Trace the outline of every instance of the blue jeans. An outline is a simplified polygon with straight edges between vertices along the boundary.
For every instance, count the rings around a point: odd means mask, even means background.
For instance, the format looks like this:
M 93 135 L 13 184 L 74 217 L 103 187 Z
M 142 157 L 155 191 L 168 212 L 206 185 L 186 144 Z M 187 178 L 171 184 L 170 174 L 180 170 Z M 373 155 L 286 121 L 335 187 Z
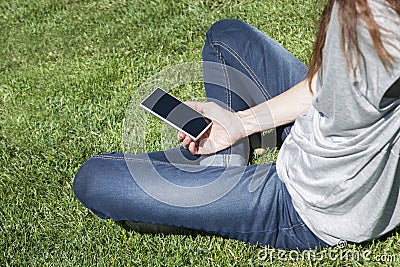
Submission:
M 241 151 L 246 154 L 249 147 L 242 142 L 213 156 L 224 160 L 206 164 L 208 156 L 197 157 L 182 147 L 170 150 L 136 155 L 116 153 L 94 156 L 85 163 L 76 175 L 73 186 L 75 195 L 81 203 L 101 218 L 111 218 L 116 221 L 140 222 L 145 224 L 188 228 L 264 246 L 288 249 L 307 249 L 327 246 L 327 244 L 314 235 L 304 223 L 294 208 L 289 194 L 284 184 L 278 177 L 275 164 L 249 165 L 229 164 L 230 156 Z M 203 65 L 206 94 L 209 101 L 214 101 L 234 111 L 243 110 L 267 100 L 283 92 L 304 78 L 307 69 L 300 61 L 271 39 L 256 29 L 243 22 L 235 20 L 224 20 L 215 23 L 207 33 L 203 54 L 203 61 L 219 63 L 207 70 L 207 64 Z M 243 82 L 236 76 L 233 69 L 238 70 L 253 83 L 243 91 Z M 210 75 L 218 75 L 226 80 L 225 86 L 208 81 L 214 79 Z M 290 131 L 290 125 L 282 127 L 280 138 L 284 139 Z

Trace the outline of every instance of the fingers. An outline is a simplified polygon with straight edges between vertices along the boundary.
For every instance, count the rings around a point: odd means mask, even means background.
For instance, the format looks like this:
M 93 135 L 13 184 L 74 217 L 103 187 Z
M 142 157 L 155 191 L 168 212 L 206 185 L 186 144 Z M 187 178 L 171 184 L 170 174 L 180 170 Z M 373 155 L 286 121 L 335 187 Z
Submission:
M 180 139 L 180 141 L 184 140 L 186 136 L 185 133 L 181 132 L 178 132 L 177 137 L 179 141 Z
M 182 143 L 181 144 L 184 148 L 189 150 L 192 154 L 197 154 L 198 152 L 197 146 L 197 142 L 194 142 L 190 137 L 185 135 L 186 134 L 182 132 L 178 132 L 177 137 Z
M 182 132 L 178 132 L 177 136 L 178 140 L 180 140 L 182 142 L 182 146 L 187 149 L 188 149 L 189 146 L 192 141 L 192 139 L 184 133 Z
M 199 153 L 198 149 L 197 142 L 191 142 L 188 147 L 188 150 L 194 155 L 198 154 Z
M 192 139 L 188 136 L 185 136 L 184 140 L 183 138 L 182 141 L 182 146 L 187 149 L 188 149 L 190 144 L 193 143 L 194 143 Z
M 186 136 L 184 140 L 182 142 L 182 146 L 187 149 L 194 155 L 203 155 L 215 153 L 217 150 L 214 143 L 209 139 L 207 138 L 202 139 L 197 141 L 193 141 L 190 137 Z

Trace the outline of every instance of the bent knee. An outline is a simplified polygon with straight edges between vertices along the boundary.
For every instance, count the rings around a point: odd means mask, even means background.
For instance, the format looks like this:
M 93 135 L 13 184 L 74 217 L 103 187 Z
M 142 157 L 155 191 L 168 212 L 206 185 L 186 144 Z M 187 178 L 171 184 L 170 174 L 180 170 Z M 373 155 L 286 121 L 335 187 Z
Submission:
M 112 153 L 107 155 L 101 155 L 93 157 L 83 164 L 76 175 L 73 184 L 73 190 L 76 197 L 84 206 L 103 219 L 110 218 L 118 220 L 122 216 L 123 211 L 132 204 L 138 193 L 141 189 L 137 187 L 127 166 L 125 159 L 121 153 Z
M 214 41 L 223 41 L 229 39 L 236 40 L 236 41 L 246 35 L 246 32 L 254 28 L 246 23 L 240 20 L 234 19 L 224 19 L 215 22 L 211 26 L 207 32 L 206 36 L 209 40 Z
M 82 165 L 75 177 L 73 183 L 73 191 L 76 197 L 82 205 L 89 209 L 98 216 L 102 218 L 108 218 L 101 210 L 102 203 L 103 201 L 101 196 L 105 194 L 102 193 L 102 186 L 100 186 L 101 182 L 99 181 L 99 177 L 96 172 L 96 168 L 95 163 L 92 158 Z
M 235 34 L 251 26 L 246 23 L 240 20 L 234 19 L 225 19 L 214 22 L 208 30 L 207 33 L 207 37 L 213 39 L 220 39 L 224 37 L 228 37 L 237 34 Z

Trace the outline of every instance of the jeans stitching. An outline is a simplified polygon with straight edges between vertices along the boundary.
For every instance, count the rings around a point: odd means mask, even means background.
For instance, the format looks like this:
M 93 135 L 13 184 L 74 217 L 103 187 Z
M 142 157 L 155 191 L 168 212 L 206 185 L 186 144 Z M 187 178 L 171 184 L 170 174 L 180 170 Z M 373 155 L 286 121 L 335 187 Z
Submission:
M 164 165 L 183 166 L 198 166 L 196 165 L 181 163 L 166 162 L 157 160 L 152 160 L 133 158 L 120 157 L 105 155 L 96 155 L 92 157 L 95 158 L 96 158 L 108 160 L 118 160 L 131 161 L 145 163 L 155 163 Z
M 230 93 L 230 85 L 229 80 L 226 69 L 226 65 L 224 60 L 222 56 L 222 53 L 218 50 L 217 49 L 217 54 L 221 65 L 222 67 L 222 71 L 224 75 L 225 86 L 226 94 L 226 104 L 229 109 L 231 108 Z
M 262 83 L 258 77 L 250 67 L 236 51 L 227 44 L 221 41 L 212 41 L 212 44 L 215 45 L 215 44 L 220 46 L 226 49 L 231 55 L 235 57 L 240 64 L 248 71 L 251 76 L 258 84 L 258 86 L 265 95 L 266 93 L 266 98 L 269 99 L 273 98 L 272 97 Z
M 230 111 L 232 107 L 230 84 L 228 74 L 226 70 L 226 66 L 225 61 L 222 55 L 221 51 L 218 51 L 220 50 L 216 48 L 216 53 L 222 67 L 222 72 L 224 76 L 225 85 L 226 95 L 226 105 Z M 231 147 L 227 148 L 227 154 L 225 154 L 223 156 L 223 165 L 226 166 L 227 166 L 227 156 L 225 155 L 230 154 L 230 148 Z
M 200 166 L 204 167 L 206 165 L 197 165 L 182 163 L 167 162 L 158 160 L 153 160 L 143 159 L 133 158 L 119 157 L 108 155 L 95 155 L 91 158 L 95 158 L 109 160 L 118 160 L 138 162 L 145 163 L 155 163 L 163 165 L 174 166 L 184 166 L 191 167 L 196 166 L 196 167 Z M 223 157 L 224 166 L 217 166 L 211 165 L 206 167 L 217 167 L 226 168 L 230 166 L 227 166 L 225 157 L 228 154 L 224 154 Z M 245 167 L 247 166 L 242 166 Z

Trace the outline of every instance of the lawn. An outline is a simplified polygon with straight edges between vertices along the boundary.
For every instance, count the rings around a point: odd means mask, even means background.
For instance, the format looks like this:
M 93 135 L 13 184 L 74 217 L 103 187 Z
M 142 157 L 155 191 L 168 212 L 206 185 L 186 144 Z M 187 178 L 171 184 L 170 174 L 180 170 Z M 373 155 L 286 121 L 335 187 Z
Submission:
M 272 0 L 268 1 L 242 0 L 230 1 L 214 0 L 140 0 L 134 1 L 101 0 L 97 1 L 83 0 L 2 0 L 0 6 L 0 266 L 7 266 L 212 266 L 322 266 L 376 266 L 380 264 L 400 265 L 399 235 L 396 231 L 381 240 L 359 245 L 350 245 L 344 249 L 336 248 L 330 255 L 323 251 L 311 258 L 303 257 L 296 251 L 264 251 L 258 247 L 232 240 L 207 236 L 153 235 L 127 232 L 113 222 L 99 219 L 86 210 L 75 198 L 72 191 L 72 179 L 81 165 L 94 154 L 124 150 L 123 134 L 125 113 L 133 96 L 149 79 L 161 71 L 186 62 L 199 62 L 206 30 L 214 21 L 225 18 L 239 18 L 257 27 L 275 39 L 304 62 L 308 62 L 315 31 L 315 24 L 322 7 L 314 0 Z M 152 150 L 161 149 L 160 135 L 149 132 L 146 137 L 146 148 Z M 194 95 L 202 97 L 201 89 L 194 85 L 194 94 L 180 90 L 179 97 L 187 99 Z M 150 122 L 149 129 L 160 127 L 156 122 Z

